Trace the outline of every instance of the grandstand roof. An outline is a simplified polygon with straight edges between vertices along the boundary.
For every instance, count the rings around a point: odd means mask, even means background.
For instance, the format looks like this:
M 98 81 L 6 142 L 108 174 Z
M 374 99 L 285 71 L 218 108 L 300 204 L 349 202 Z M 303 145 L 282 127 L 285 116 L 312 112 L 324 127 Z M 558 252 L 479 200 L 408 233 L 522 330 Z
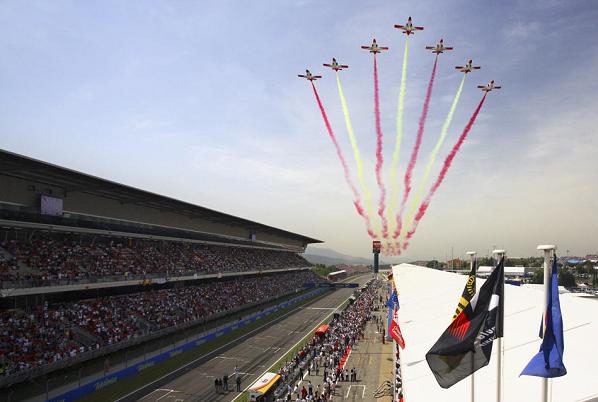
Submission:
M 440 388 L 425 360 L 425 355 L 448 326 L 466 282 L 466 276 L 408 264 L 401 264 L 393 267 L 393 277 L 398 290 L 400 303 L 399 322 L 407 347 L 401 352 L 405 392 L 410 402 L 445 401 L 458 401 L 469 400 L 470 377 L 447 389 Z M 539 350 L 541 341 L 538 337 L 538 331 L 541 320 L 543 294 L 542 287 L 515 286 L 505 285 L 504 352 L 503 364 L 504 374 L 504 401 L 515 402 L 541 400 L 541 378 L 518 376 L 529 361 Z M 560 302 L 564 325 L 564 363 L 568 371 L 568 375 L 552 379 L 552 401 L 588 401 L 598 397 L 595 364 L 598 359 L 598 348 L 593 346 L 598 332 L 598 299 L 581 297 L 571 293 L 560 294 Z M 498 345 L 494 342 L 490 364 L 475 373 L 476 401 L 495 401 L 496 383 L 496 356 Z M 478 279 L 478 290 L 485 280 Z
M 137 205 L 180 214 L 193 218 L 200 218 L 212 222 L 241 227 L 251 230 L 257 230 L 289 238 L 307 243 L 321 243 L 323 241 L 246 219 L 143 190 L 56 165 L 0 149 L 0 171 L 2 175 L 64 188 L 65 193 L 78 192 L 120 201 L 124 203 Z

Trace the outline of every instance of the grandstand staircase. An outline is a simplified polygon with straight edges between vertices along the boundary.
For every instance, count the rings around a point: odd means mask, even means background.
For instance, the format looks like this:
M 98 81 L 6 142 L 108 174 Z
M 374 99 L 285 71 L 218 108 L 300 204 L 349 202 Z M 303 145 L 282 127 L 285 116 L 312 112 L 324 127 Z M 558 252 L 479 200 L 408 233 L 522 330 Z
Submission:
M 17 264 L 18 270 L 21 274 L 27 274 L 31 273 L 35 274 L 37 271 L 32 268 L 23 262 L 16 260 Z M 0 248 L 0 255 L 3 256 L 6 260 L 10 260 L 15 259 L 15 256 L 13 255 L 8 251 L 1 247 Z
M 178 307 L 174 308 L 175 313 L 180 319 L 184 319 L 187 314 L 186 313 L 183 309 L 177 306 Z
M 98 343 L 102 344 L 101 343 L 101 338 L 78 326 L 74 326 L 70 328 L 74 340 L 84 345 L 85 346 L 90 347 L 94 346 Z
M 154 330 L 155 330 L 154 326 L 148 321 L 144 318 L 140 316 L 137 315 L 133 317 L 138 328 L 142 330 L 144 334 L 147 334 Z
M 5 259 L 9 260 L 15 257 L 2 247 L 0 247 L 0 255 L 4 256 L 5 258 Z

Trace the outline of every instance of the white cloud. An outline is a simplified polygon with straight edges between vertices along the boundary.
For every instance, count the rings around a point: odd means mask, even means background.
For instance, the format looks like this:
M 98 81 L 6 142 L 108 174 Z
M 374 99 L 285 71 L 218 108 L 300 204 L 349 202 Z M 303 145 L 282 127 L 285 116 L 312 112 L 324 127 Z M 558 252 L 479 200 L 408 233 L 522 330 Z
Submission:
M 536 21 L 519 21 L 509 25 L 504 28 L 504 34 L 507 39 L 514 40 L 525 40 L 536 36 L 540 34 L 541 30 L 541 24 Z

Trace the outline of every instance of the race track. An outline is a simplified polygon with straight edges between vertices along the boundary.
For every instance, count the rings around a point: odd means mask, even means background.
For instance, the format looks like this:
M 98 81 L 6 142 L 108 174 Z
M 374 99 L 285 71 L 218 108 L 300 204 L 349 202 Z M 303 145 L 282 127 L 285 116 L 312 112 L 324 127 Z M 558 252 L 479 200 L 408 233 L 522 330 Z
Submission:
M 140 400 L 146 402 L 154 401 L 171 402 L 191 402 L 232 401 L 239 393 L 235 389 L 233 372 L 236 365 L 242 377 L 241 389 L 245 389 L 317 325 L 322 320 L 333 313 L 346 299 L 352 295 L 355 289 L 339 289 L 308 305 L 300 307 L 281 320 L 257 332 L 238 344 L 233 344 L 218 351 L 179 371 L 174 372 L 163 379 L 139 389 L 119 400 L 125 402 Z M 215 377 L 221 377 L 225 374 L 229 376 L 229 393 L 217 393 L 214 386 Z M 370 279 L 372 275 L 365 275 L 353 281 L 363 285 Z

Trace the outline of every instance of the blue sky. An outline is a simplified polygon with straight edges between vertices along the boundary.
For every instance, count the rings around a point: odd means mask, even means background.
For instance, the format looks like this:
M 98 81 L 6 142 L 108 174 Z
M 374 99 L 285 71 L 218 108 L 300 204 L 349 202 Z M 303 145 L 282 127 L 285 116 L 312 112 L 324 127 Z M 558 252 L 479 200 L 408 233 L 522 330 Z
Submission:
M 326 246 L 349 254 L 367 256 L 371 243 L 356 212 L 308 84 L 295 77 L 307 67 L 325 76 L 317 85 L 348 160 L 353 165 L 333 75 L 320 66 L 334 56 L 351 67 L 341 76 L 371 185 L 374 189 L 374 129 L 371 57 L 358 47 L 374 38 L 391 49 L 379 59 L 383 127 L 385 134 L 385 158 L 388 163 L 394 146 L 394 121 L 405 37 L 391 27 L 411 16 L 426 29 L 411 39 L 402 163 L 410 152 L 433 58 L 422 49 L 441 37 L 456 50 L 441 57 L 415 181 L 435 140 L 461 77 L 452 67 L 472 57 L 483 69 L 470 74 L 439 162 L 443 159 L 482 95 L 474 86 L 495 78 L 504 89 L 490 95 L 471 133 L 438 192 L 407 253 L 408 258 L 444 258 L 452 247 L 456 256 L 472 248 L 484 253 L 494 245 L 506 248 L 511 255 L 534 255 L 537 243 L 554 243 L 575 255 L 598 251 L 598 135 L 597 131 L 598 5 L 595 1 L 535 0 L 483 2 L 477 1 L 254 1 L 95 1 L 0 1 L 0 147 L 5 149 L 325 240 Z

